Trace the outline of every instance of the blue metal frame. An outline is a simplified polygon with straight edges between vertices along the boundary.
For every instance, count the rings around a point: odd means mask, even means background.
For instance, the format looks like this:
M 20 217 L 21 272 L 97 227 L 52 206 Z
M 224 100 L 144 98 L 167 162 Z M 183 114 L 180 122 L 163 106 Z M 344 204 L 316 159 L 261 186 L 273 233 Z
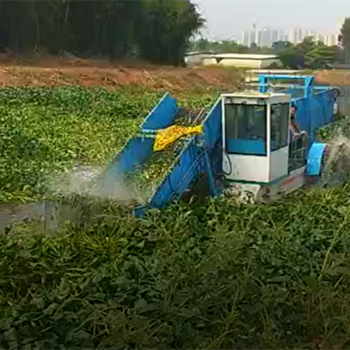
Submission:
M 156 130 L 165 128 L 171 125 L 178 109 L 176 99 L 172 98 L 167 92 L 162 98 L 158 104 L 149 114 L 141 125 L 140 128 L 144 133 L 157 131 Z
M 306 175 L 311 176 L 319 176 L 321 173 L 323 157 L 325 150 L 327 145 L 323 143 L 313 143 L 310 148 L 308 155 L 307 162 L 306 171 Z
M 221 156 L 216 156 L 215 150 L 221 150 L 222 132 L 222 120 L 221 99 L 219 99 L 206 116 L 202 124 L 202 134 L 184 140 L 181 153 L 174 162 L 171 170 L 164 178 L 161 184 L 155 190 L 153 194 L 149 199 L 147 205 L 134 208 L 134 216 L 141 216 L 147 207 L 161 208 L 171 201 L 180 198 L 194 179 L 198 178 L 203 173 L 207 174 L 210 195 L 214 196 L 220 192 L 215 186 L 214 175 L 220 172 L 222 167 Z M 178 110 L 178 106 L 176 100 L 165 94 L 158 104 L 149 114 L 141 125 L 140 136 L 130 138 L 120 153 L 116 156 L 108 167 L 101 181 L 101 187 L 107 179 L 109 184 L 114 180 L 119 181 L 123 179 L 128 172 L 132 171 L 149 157 L 153 151 L 154 137 L 157 130 L 164 128 L 172 124 Z M 215 153 L 214 157 L 210 156 Z
M 152 150 L 154 139 L 147 137 L 131 137 L 127 142 L 121 152 L 116 155 L 116 156 L 111 162 L 105 171 L 103 179 L 110 181 L 114 179 L 118 180 L 123 178 L 127 172 L 129 172 L 138 165 L 143 163 L 150 154 Z
M 277 75 L 259 75 L 259 92 L 268 92 L 270 87 L 269 81 L 274 80 L 302 80 L 302 86 L 292 85 L 287 87 L 282 92 L 292 95 L 292 105 L 296 107 L 296 121 L 299 126 L 300 130 L 307 132 L 309 143 L 307 162 L 306 175 L 311 176 L 316 176 L 320 175 L 324 151 L 326 146 L 325 144 L 316 142 L 315 131 L 319 128 L 333 122 L 333 112 L 335 100 L 334 97 L 334 89 L 326 86 L 313 86 L 314 76 L 299 76 Z M 303 97 L 293 98 L 296 91 L 303 90 Z
M 300 89 L 304 90 L 304 94 L 303 97 L 305 98 L 309 97 L 312 91 L 313 87 L 314 76 L 308 76 L 296 75 L 292 76 L 290 75 L 276 74 L 278 75 L 270 74 L 260 74 L 259 77 L 259 91 L 262 93 L 267 93 L 270 86 L 269 83 L 270 80 L 299 80 L 303 82 L 302 86 L 295 85 L 291 85 L 288 87 L 286 87 L 285 93 L 292 94 L 295 90 Z
M 221 116 L 222 114 L 221 99 L 219 99 L 207 115 L 203 123 L 203 131 L 201 135 L 192 137 L 185 143 L 182 151 L 175 161 L 171 171 L 163 180 L 150 199 L 148 205 L 135 208 L 134 215 L 140 216 L 147 207 L 162 208 L 168 203 L 181 197 L 193 180 L 203 173 L 207 173 L 208 177 L 209 187 L 211 195 L 214 196 L 220 192 L 215 186 L 214 179 L 214 175 L 220 171 L 222 164 L 218 164 L 215 159 L 210 159 L 209 153 L 216 149 L 221 149 L 222 131 L 222 121 Z

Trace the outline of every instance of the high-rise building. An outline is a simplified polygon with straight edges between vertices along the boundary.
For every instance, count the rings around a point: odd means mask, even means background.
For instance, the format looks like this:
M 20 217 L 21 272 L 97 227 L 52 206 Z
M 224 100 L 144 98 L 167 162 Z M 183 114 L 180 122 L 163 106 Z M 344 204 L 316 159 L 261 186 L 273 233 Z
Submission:
M 328 46 L 334 46 L 338 45 L 338 39 L 337 35 L 333 34 L 328 34 L 324 36 L 324 44 Z
M 314 39 L 315 42 L 320 41 L 324 42 L 328 46 L 338 45 L 338 36 L 335 34 L 331 34 L 315 33 L 312 29 L 294 28 L 290 29 L 287 33 L 285 31 L 279 30 L 272 28 L 267 28 L 257 29 L 254 24 L 252 30 L 247 30 L 242 32 L 241 35 L 240 43 L 247 46 L 250 46 L 254 43 L 261 47 L 271 47 L 274 42 L 281 41 L 289 41 L 294 44 L 298 44 L 302 42 L 305 38 L 310 37 Z
M 288 39 L 288 34 L 283 31 L 279 31 L 278 36 L 278 40 L 281 41 L 288 41 L 289 37 Z
M 306 38 L 313 38 L 315 37 L 315 33 L 311 30 L 309 29 L 305 31 L 304 30 L 303 36 L 303 40 Z
M 305 37 L 305 33 L 303 29 L 301 28 L 296 28 L 294 34 L 294 43 L 297 44 L 303 41 Z
M 294 39 L 294 30 L 292 29 L 290 29 L 287 34 L 287 40 L 292 43 L 295 41 L 293 41 Z
M 270 29 L 269 28 L 265 28 L 261 30 L 259 30 L 258 35 L 258 46 L 263 47 L 270 47 L 272 44 L 272 39 L 271 41 L 272 35 L 272 33 Z
M 253 43 L 257 43 L 258 39 L 257 31 L 256 30 L 255 26 L 253 26 L 253 29 L 249 31 L 243 31 L 241 34 L 241 40 L 238 42 L 241 44 L 250 47 Z
M 250 45 L 254 44 L 255 43 L 256 45 L 257 41 L 257 32 L 254 30 L 250 32 Z
M 325 44 L 326 44 L 326 35 L 321 34 L 317 34 L 316 36 L 316 40 L 317 42 L 321 42 Z
M 275 42 L 279 41 L 279 34 L 278 30 L 274 29 L 270 31 L 270 41 L 269 46 L 270 48 L 273 44 Z
M 242 34 L 241 40 L 241 44 L 246 46 L 250 46 L 250 32 L 246 31 L 243 31 Z

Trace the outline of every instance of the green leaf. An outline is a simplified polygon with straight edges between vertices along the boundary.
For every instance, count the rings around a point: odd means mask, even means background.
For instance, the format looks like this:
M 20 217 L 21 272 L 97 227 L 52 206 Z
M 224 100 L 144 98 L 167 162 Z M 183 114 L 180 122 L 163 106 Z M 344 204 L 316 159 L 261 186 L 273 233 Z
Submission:
M 290 281 L 290 277 L 288 276 L 277 276 L 270 278 L 265 281 L 268 283 L 281 283 Z

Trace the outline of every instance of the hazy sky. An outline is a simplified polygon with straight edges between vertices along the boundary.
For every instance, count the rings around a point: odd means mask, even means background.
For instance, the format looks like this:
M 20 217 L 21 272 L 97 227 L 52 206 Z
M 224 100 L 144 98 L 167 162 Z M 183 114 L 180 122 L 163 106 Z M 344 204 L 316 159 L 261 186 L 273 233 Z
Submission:
M 337 33 L 345 17 L 350 17 L 350 0 L 243 0 L 194 0 L 198 5 L 200 11 L 207 20 L 207 30 L 203 33 L 213 38 L 221 38 L 219 39 L 232 38 L 233 34 L 239 34 L 242 30 L 251 28 L 255 22 L 258 27 L 270 27 L 278 29 L 286 29 L 294 27 L 302 27 L 324 33 Z

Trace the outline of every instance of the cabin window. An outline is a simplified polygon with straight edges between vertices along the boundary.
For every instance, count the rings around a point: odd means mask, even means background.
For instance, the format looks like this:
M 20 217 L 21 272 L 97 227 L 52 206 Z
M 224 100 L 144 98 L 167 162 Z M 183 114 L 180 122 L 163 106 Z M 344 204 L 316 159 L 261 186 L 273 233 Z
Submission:
M 233 154 L 241 154 L 250 155 L 265 156 L 267 151 L 266 150 L 266 105 L 235 104 L 225 104 L 225 122 L 226 152 Z
M 290 106 L 289 103 L 281 103 L 277 104 L 271 105 L 271 147 L 271 152 L 275 151 L 281 148 L 287 147 L 288 143 L 288 133 L 289 129 L 288 126 Z

